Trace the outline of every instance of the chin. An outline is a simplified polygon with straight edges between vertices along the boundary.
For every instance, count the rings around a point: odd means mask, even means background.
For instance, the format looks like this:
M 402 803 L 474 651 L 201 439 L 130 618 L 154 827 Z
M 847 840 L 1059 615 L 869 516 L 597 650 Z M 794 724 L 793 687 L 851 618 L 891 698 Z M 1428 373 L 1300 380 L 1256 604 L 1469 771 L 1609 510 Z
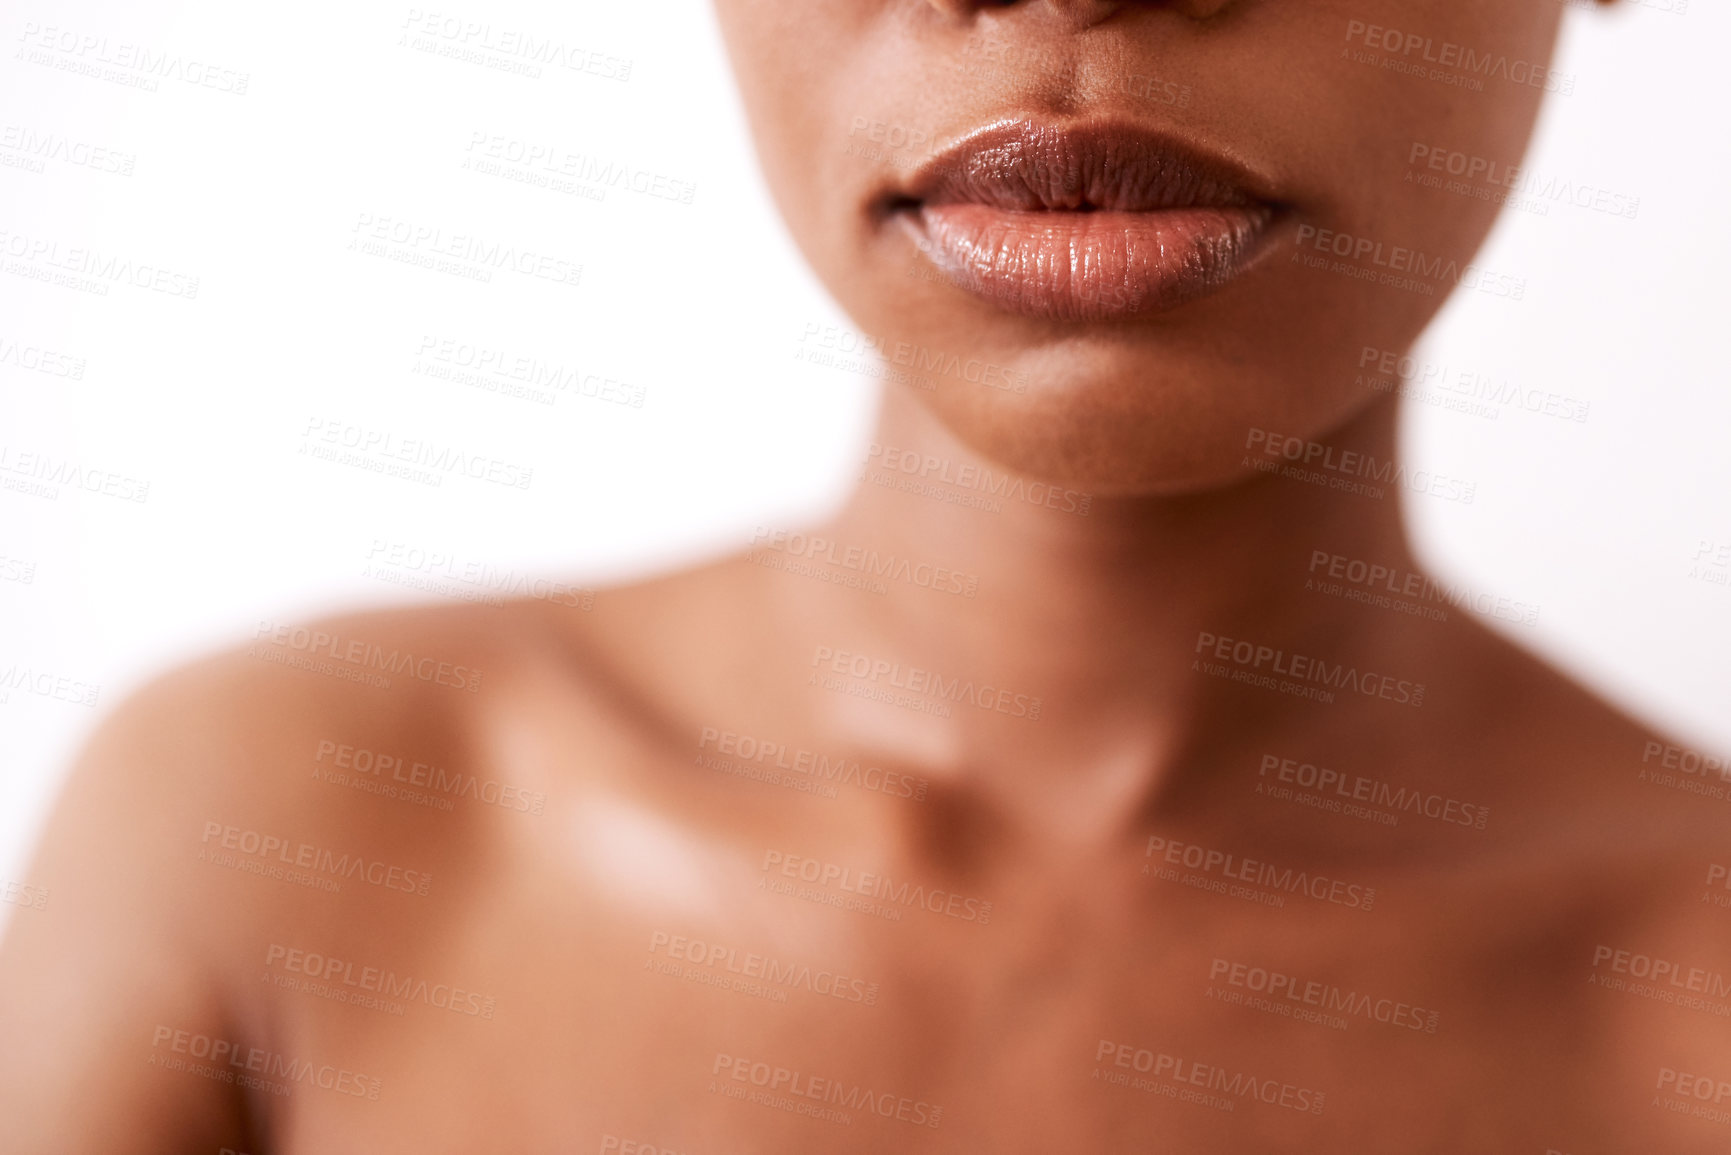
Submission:
M 1332 358 L 1320 369 L 1303 361 L 1228 359 L 1160 339 L 1118 340 L 1096 334 L 1040 344 L 1011 353 L 978 353 L 982 363 L 1000 357 L 1008 388 L 989 387 L 955 377 L 938 377 L 930 390 L 894 384 L 971 450 L 1000 467 L 1034 479 L 1106 497 L 1183 496 L 1234 485 L 1257 473 L 1250 462 L 1253 430 L 1306 439 L 1326 438 L 1374 404 L 1378 395 L 1360 386 L 1346 358 Z

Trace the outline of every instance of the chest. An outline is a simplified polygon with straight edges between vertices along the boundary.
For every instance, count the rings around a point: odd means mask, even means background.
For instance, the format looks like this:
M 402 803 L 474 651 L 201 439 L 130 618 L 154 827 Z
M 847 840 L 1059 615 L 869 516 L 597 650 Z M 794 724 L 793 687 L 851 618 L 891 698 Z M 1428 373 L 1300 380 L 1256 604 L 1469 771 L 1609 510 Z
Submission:
M 833 880 L 806 894 L 756 886 L 730 914 L 701 918 L 677 907 L 644 908 L 627 915 L 574 901 L 575 920 L 553 924 L 500 910 L 453 938 L 447 986 L 464 991 L 455 1009 L 412 997 L 399 1012 L 333 1004 L 299 1007 L 307 1048 L 334 1051 L 381 1075 L 376 1101 L 295 1087 L 291 1152 L 382 1149 L 415 1134 L 415 1150 L 710 1152 L 751 1151 L 1352 1150 L 1577 1149 L 1602 1115 L 1591 1086 L 1635 1087 L 1613 1040 L 1623 1005 L 1586 982 L 1591 957 L 1533 930 L 1532 912 L 1490 897 L 1417 895 L 1367 911 L 1312 897 L 1279 908 L 1228 893 L 1133 878 L 1059 901 L 1037 889 L 912 896 L 836 887 Z M 1564 1070 L 1587 1078 L 1522 1077 Z

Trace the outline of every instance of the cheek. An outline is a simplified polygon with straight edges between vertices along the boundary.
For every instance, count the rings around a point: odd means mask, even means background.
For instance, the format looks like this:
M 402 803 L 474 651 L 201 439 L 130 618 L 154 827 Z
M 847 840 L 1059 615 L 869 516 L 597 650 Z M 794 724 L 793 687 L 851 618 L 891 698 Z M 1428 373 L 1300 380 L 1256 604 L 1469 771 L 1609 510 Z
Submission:
M 1354 187 L 1344 190 L 1346 198 L 1374 211 L 1388 202 L 1404 203 L 1412 191 L 1403 181 L 1410 163 L 1427 148 L 1438 147 L 1511 164 L 1524 152 L 1539 105 L 1549 91 L 1561 95 L 1571 85 L 1549 68 L 1562 8 L 1555 0 L 1501 3 L 1446 3 L 1430 0 L 1416 4 L 1382 3 L 1356 7 L 1352 15 L 1338 18 L 1334 66 L 1318 76 L 1329 83 L 1334 122 L 1324 133 L 1311 129 L 1311 136 Z M 1434 205 L 1429 213 L 1410 214 L 1447 220 L 1464 215 Z M 1280 114 L 1297 131 L 1289 110 Z
M 760 165 L 781 209 L 803 244 L 814 232 L 834 233 L 834 222 L 826 217 L 854 210 L 836 179 L 861 163 L 842 164 L 854 121 L 875 113 L 873 58 L 888 30 L 879 2 L 807 0 L 803 4 L 766 0 L 717 0 L 716 7 L 737 85 L 749 119 Z

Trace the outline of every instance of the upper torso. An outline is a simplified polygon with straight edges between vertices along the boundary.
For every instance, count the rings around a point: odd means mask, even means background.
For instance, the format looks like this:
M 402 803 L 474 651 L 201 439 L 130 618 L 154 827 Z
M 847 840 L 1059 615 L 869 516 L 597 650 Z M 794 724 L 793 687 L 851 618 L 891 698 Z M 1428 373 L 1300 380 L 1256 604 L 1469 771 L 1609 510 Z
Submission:
M 176 802 L 151 835 L 153 891 L 197 916 L 190 931 L 208 1003 L 143 1014 L 126 1058 L 169 1096 L 248 1102 L 270 1152 L 672 1151 L 685 1155 L 788 1151 L 1716 1151 L 1731 1142 L 1731 985 L 1731 914 L 1709 887 L 1719 802 L 1666 778 L 1635 735 L 1595 718 L 1583 745 L 1614 739 L 1588 762 L 1573 748 L 1548 765 L 1471 748 L 1454 784 L 1438 776 L 1450 753 L 1431 751 L 1426 771 L 1318 759 L 1343 775 L 1318 789 L 1313 773 L 1237 757 L 1196 776 L 1207 785 L 1089 846 L 1045 840 L 955 785 L 763 732 L 749 720 L 664 713 L 640 685 L 547 638 L 543 610 L 512 607 L 345 619 L 327 632 L 413 648 L 481 678 L 399 675 L 394 690 L 354 682 L 352 670 L 287 665 L 296 647 L 263 639 L 226 662 L 233 694 L 273 723 L 186 738 L 200 761 L 223 749 L 226 773 Z

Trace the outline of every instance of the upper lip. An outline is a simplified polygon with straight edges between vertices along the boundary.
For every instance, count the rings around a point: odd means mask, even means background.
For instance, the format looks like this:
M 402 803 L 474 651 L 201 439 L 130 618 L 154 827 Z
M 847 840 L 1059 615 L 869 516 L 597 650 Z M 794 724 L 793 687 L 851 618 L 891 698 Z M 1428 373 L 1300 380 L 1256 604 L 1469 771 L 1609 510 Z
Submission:
M 1272 200 L 1251 190 L 1261 183 L 1242 166 L 1166 134 L 1119 122 L 1100 122 L 1063 126 L 1018 119 L 993 124 L 959 137 L 914 170 L 906 184 L 889 195 L 883 204 L 891 211 L 923 204 L 974 203 L 1014 211 L 1109 211 L 1142 212 L 1193 207 L 1273 207 Z

